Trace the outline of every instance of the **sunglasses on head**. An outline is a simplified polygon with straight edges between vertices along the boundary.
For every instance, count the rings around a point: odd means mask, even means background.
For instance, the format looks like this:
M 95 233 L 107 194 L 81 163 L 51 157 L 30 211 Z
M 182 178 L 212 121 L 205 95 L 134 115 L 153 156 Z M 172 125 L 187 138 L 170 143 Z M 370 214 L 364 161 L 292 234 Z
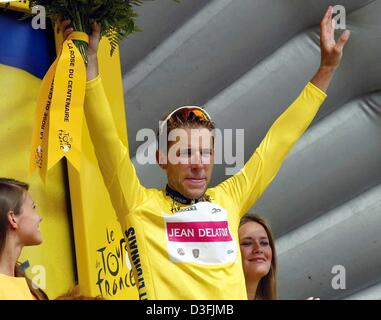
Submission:
M 161 122 L 159 131 L 161 135 L 163 130 L 169 119 L 173 116 L 177 116 L 185 121 L 189 119 L 193 116 L 195 118 L 197 118 L 208 121 L 211 121 L 211 118 L 209 114 L 203 109 L 197 106 L 185 106 L 178 108 L 173 111 Z

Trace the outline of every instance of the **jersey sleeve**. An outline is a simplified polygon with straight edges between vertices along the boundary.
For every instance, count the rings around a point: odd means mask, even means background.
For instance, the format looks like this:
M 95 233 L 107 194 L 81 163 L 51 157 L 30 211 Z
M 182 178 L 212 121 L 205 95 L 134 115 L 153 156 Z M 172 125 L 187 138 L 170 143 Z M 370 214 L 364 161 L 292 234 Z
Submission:
M 108 101 L 102 83 L 100 76 L 88 82 L 87 83 L 85 99 L 85 116 L 93 144 L 100 169 L 106 186 L 109 192 L 111 200 L 118 216 L 130 213 L 134 207 L 144 201 L 146 193 L 146 189 L 141 185 L 131 160 L 128 148 L 122 142 L 119 138 Z
M 308 127 L 314 118 L 323 102 L 326 98 L 326 94 L 311 83 L 308 83 L 298 97 L 274 123 L 259 146 L 245 165 L 238 173 L 218 185 L 215 189 L 222 197 L 230 197 L 235 204 L 235 206 L 239 212 L 239 217 L 243 216 L 255 203 L 263 193 L 274 178 L 278 172 L 284 160 L 289 152 Z

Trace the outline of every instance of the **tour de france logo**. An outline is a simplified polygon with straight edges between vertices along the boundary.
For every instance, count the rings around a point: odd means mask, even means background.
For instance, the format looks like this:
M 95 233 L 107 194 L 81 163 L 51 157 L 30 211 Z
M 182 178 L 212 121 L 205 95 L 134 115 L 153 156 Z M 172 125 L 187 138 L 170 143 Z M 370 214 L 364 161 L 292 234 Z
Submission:
M 64 130 L 60 129 L 58 132 L 58 137 L 60 144 L 60 149 L 64 151 L 65 153 L 69 151 L 70 151 L 72 144 L 72 138 L 71 138 L 69 133 Z

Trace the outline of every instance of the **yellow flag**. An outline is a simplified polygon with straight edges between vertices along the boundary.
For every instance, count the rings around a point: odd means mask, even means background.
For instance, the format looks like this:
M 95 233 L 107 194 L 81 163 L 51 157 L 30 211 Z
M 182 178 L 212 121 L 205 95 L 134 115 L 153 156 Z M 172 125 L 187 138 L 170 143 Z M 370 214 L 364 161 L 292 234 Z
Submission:
M 43 80 L 38 100 L 36 114 L 34 129 L 32 139 L 32 151 L 30 161 L 30 173 L 37 169 L 42 177 L 45 181 L 47 171 L 55 165 L 58 161 L 64 157 L 79 171 L 80 167 L 81 137 L 81 133 L 83 117 L 83 106 L 86 82 L 86 67 L 82 57 L 72 40 L 80 40 L 88 42 L 88 37 L 85 33 L 79 32 L 73 32 L 63 44 L 61 52 L 55 61 L 49 69 Z

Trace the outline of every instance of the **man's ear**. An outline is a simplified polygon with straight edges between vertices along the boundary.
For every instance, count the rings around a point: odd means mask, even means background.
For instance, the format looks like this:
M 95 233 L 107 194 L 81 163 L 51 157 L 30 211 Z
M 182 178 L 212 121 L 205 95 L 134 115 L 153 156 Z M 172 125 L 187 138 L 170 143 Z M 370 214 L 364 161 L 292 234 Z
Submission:
M 156 151 L 156 160 L 159 166 L 164 170 L 168 169 L 167 168 L 167 158 L 159 149 L 157 150 Z
M 8 214 L 8 221 L 12 229 L 18 229 L 18 226 L 17 217 L 14 212 L 15 211 L 9 211 Z

